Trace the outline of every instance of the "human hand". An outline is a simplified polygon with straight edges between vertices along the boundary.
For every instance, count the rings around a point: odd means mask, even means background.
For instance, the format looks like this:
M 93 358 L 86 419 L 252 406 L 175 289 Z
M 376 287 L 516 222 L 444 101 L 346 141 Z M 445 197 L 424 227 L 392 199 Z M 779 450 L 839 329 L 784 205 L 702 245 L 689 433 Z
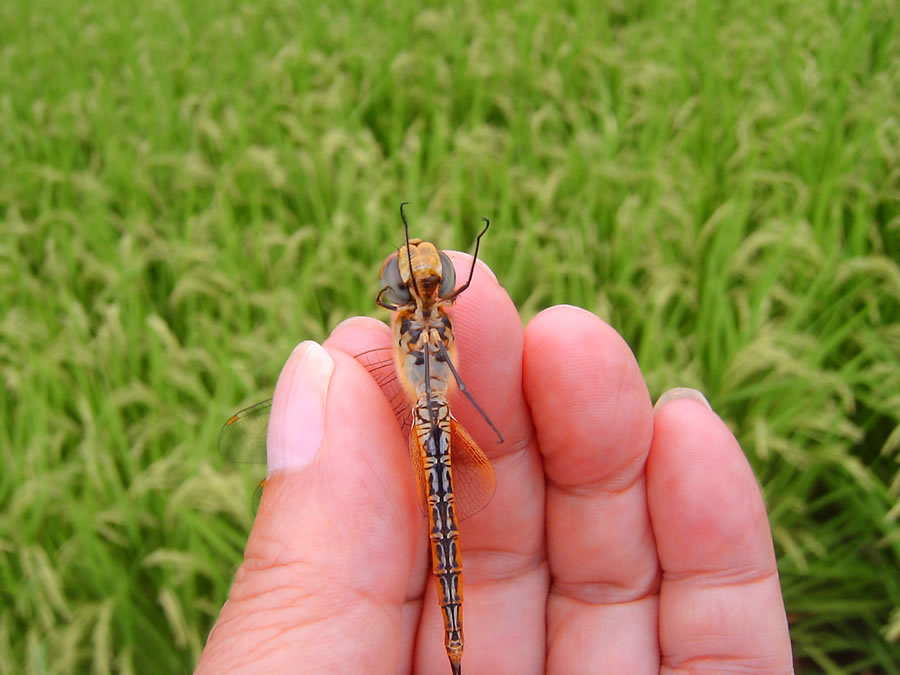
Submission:
M 451 310 L 463 381 L 506 438 L 502 445 L 463 395 L 451 395 L 451 409 L 491 458 L 497 474 L 497 491 L 489 506 L 460 525 L 463 561 L 465 648 L 463 673 L 628 673 L 685 671 L 786 673 L 792 670 L 790 643 L 766 512 L 757 483 L 739 446 L 723 422 L 701 401 L 677 398 L 652 409 L 644 380 L 629 348 L 614 330 L 591 313 L 563 305 L 539 313 L 524 330 L 512 302 L 480 262 L 472 284 Z M 338 326 L 323 348 L 307 341 L 294 350 L 279 378 L 269 424 L 269 476 L 240 570 L 199 663 L 197 673 L 258 672 L 382 672 L 449 673 L 438 602 L 431 577 L 426 522 L 417 505 L 407 442 L 375 381 L 350 355 L 391 344 L 390 330 L 372 319 L 354 319 Z M 471 257 L 449 252 L 458 270 L 468 270 Z

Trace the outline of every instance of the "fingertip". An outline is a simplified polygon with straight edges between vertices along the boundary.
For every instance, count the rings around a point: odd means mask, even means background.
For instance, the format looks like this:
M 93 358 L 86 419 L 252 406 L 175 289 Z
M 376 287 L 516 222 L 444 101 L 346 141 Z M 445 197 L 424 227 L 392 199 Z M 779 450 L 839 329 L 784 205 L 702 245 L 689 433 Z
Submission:
M 606 487 L 629 484 L 642 469 L 652 434 L 652 410 L 646 384 L 635 358 L 626 342 L 612 327 L 591 312 L 569 305 L 559 305 L 544 310 L 535 316 L 525 328 L 523 388 L 534 418 L 548 476 L 562 485 L 578 485 L 594 481 L 613 481 Z
M 512 300 L 487 267 L 476 263 L 472 283 L 457 299 L 450 310 L 457 351 L 457 367 L 464 382 L 481 407 L 511 445 L 530 434 L 531 427 L 527 408 L 521 393 L 522 352 L 524 339 L 522 323 Z M 477 441 L 485 447 L 492 447 L 497 442 L 495 433 L 485 421 L 456 390 L 451 396 L 451 402 L 455 407 L 455 414 Z M 472 258 L 468 253 L 448 252 L 457 270 L 457 289 L 466 281 Z
M 659 407 L 654 414 L 654 434 L 647 467 L 649 504 L 662 566 L 667 571 L 717 569 L 774 565 L 774 555 L 766 510 L 756 478 L 748 461 L 736 439 L 721 418 L 706 405 L 692 398 L 679 398 Z
M 573 305 L 561 304 L 546 308 L 534 316 L 525 328 L 530 349 L 542 350 L 547 346 L 553 345 L 556 350 L 566 348 L 565 356 L 589 356 L 591 352 L 612 349 L 615 360 L 623 362 L 633 362 L 634 357 L 626 342 L 614 328 L 590 311 Z
M 348 336 L 390 336 L 390 329 L 384 322 L 374 318 L 366 316 L 355 316 L 344 320 L 335 326 L 326 342 L 332 347 L 334 341 L 342 339 Z
M 466 252 L 462 252 L 453 250 L 444 251 L 452 260 L 457 273 L 457 286 L 461 286 L 468 277 L 474 256 Z M 500 284 L 495 274 L 492 270 L 482 258 L 477 258 L 475 261 L 475 274 L 482 273 L 498 284 Z
M 574 318 L 580 316 L 588 320 L 599 319 L 595 314 L 583 308 L 573 305 L 564 303 L 545 308 L 536 314 L 532 321 L 541 317 L 540 321 L 548 320 L 554 320 L 554 315 L 566 316 Z

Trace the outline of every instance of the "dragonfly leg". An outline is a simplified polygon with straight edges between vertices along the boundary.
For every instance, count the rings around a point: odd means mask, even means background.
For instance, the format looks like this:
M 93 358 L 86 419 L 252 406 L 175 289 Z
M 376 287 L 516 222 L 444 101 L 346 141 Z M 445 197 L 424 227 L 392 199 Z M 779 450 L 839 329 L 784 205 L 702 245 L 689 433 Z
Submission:
M 449 354 L 443 342 L 439 342 L 438 346 L 455 379 L 460 390 L 470 401 L 479 413 L 497 435 L 500 443 L 503 443 L 504 440 L 502 435 L 492 421 L 482 409 L 468 390 L 465 384 L 462 380 L 458 372 L 453 364 Z

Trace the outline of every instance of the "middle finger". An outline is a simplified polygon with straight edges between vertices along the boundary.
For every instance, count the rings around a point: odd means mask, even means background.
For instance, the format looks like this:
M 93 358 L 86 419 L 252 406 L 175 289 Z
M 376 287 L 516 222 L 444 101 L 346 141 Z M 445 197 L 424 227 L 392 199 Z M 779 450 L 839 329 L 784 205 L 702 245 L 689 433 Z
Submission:
M 548 602 L 548 672 L 572 672 L 588 665 L 597 672 L 658 672 L 657 617 L 658 562 L 647 507 L 644 468 L 652 436 L 652 409 L 644 380 L 629 347 L 616 332 L 596 316 L 578 308 L 563 306 L 549 309 L 536 316 L 526 329 L 523 387 L 533 415 L 547 479 L 546 533 L 552 585 Z

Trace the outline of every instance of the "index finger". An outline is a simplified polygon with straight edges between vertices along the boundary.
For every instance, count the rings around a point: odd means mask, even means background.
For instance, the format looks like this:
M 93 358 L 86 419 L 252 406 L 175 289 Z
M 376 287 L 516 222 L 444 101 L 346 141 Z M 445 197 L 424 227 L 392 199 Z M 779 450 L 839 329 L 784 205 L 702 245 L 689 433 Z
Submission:
M 515 306 L 485 264 L 475 263 L 472 283 L 449 311 L 457 346 L 457 368 L 470 393 L 503 434 L 505 442 L 498 444 L 496 435 L 470 402 L 458 391 L 450 395 L 450 409 L 491 459 L 497 474 L 497 490 L 489 506 L 461 524 L 461 536 L 465 589 L 466 665 L 487 672 L 495 669 L 497 657 L 503 655 L 503 670 L 526 672 L 534 662 L 543 663 L 547 577 L 543 559 L 543 471 L 534 441 L 530 413 L 522 392 L 523 329 Z M 372 327 L 370 323 L 355 321 L 337 328 L 328 344 L 357 353 L 376 347 L 389 345 L 388 331 Z M 428 596 L 423 607 L 422 629 L 429 637 L 419 641 L 419 663 L 441 668 L 446 659 L 440 644 L 441 621 L 437 599 Z M 472 264 L 472 256 L 446 250 L 456 268 L 458 285 L 465 282 Z

